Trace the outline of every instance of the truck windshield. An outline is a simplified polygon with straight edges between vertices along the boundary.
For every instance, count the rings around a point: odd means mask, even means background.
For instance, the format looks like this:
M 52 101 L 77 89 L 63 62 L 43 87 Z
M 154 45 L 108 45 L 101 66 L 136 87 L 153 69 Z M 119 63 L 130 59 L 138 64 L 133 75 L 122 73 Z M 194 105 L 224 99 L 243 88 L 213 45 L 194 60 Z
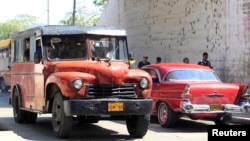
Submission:
M 83 35 L 59 35 L 55 36 L 44 36 L 43 39 L 43 46 L 45 47 L 46 55 L 49 60 L 55 60 L 74 59 L 86 59 L 87 57 L 87 53 L 85 41 Z
M 92 57 L 96 57 L 101 59 L 120 60 L 127 60 L 128 58 L 128 54 L 126 38 L 124 37 L 118 37 L 96 36 L 92 36 L 88 41 L 90 49 L 90 52 Z
M 128 51 L 126 37 L 116 36 L 107 36 L 93 35 L 89 36 L 83 35 L 59 35 L 55 36 L 44 36 L 43 39 L 43 46 L 45 47 L 48 60 L 55 60 L 76 59 L 87 59 L 89 52 L 91 57 L 100 58 L 98 59 L 120 60 L 125 61 L 123 60 L 128 60 Z

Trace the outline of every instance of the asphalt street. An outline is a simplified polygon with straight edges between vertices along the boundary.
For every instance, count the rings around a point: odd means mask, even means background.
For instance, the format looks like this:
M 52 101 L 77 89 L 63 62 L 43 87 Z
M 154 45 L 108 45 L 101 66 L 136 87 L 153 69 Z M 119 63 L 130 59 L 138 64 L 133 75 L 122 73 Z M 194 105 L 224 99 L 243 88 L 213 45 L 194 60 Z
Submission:
M 1 139 L 8 140 L 18 140 L 20 141 L 25 140 L 20 136 L 18 135 L 14 132 L 10 130 L 6 127 L 0 122 L 0 139 L 3 140 Z M 232 124 L 247 125 L 245 124 L 250 125 L 250 111 L 249 113 L 245 113 L 233 114 L 232 123 Z M 4 108 L 6 108 L 9 106 L 6 106 L 8 97 L 8 95 L 9 94 L 5 93 L 4 94 L 0 92 L 1 93 L 0 98 L 1 98 L 0 101 L 3 101 L 1 102 L 0 103 L 0 112 L 4 112 Z
M 250 124 L 250 112 L 246 113 L 243 113 L 233 114 L 233 117 L 231 122 L 237 124 Z

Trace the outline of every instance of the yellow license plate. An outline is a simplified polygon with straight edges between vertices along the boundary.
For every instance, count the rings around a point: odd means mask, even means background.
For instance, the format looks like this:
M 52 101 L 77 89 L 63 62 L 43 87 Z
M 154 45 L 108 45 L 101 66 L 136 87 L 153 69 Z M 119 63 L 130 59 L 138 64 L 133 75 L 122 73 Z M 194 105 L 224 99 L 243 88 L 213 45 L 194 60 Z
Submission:
M 108 112 L 112 112 L 123 111 L 123 103 L 121 102 L 109 102 L 108 105 Z
M 218 104 L 212 104 L 214 105 L 210 105 L 210 109 L 211 111 L 215 111 L 222 110 L 222 105 Z

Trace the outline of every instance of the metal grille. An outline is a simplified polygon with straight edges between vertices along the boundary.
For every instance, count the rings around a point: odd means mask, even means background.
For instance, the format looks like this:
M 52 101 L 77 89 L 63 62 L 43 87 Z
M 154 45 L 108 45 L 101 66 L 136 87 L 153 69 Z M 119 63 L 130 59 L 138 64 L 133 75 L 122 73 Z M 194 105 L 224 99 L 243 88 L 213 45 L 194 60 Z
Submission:
M 87 98 L 107 98 L 111 97 L 124 98 L 136 98 L 136 94 L 134 86 L 134 84 L 124 84 L 122 85 L 89 85 L 87 89 Z

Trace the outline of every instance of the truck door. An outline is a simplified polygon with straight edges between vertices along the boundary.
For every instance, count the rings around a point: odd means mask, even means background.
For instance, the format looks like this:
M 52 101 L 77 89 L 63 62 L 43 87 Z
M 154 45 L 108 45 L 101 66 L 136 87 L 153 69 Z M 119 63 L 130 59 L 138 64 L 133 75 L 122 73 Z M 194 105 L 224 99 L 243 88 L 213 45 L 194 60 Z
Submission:
M 33 48 L 31 56 L 33 63 L 32 62 L 34 68 L 32 78 L 31 80 L 34 82 L 32 82 L 34 90 L 33 97 L 34 95 L 33 103 L 34 101 L 34 107 L 38 110 L 43 110 L 43 106 L 45 106 L 45 102 L 44 87 L 44 73 L 43 75 L 44 66 L 41 60 L 39 64 L 34 63 L 34 53 L 36 52 L 41 55 L 41 59 L 43 55 L 44 54 L 42 48 L 42 39 L 40 38 L 36 38 L 36 39 L 32 41 L 36 41 L 33 44 Z M 32 38 L 34 38 L 33 36 Z

